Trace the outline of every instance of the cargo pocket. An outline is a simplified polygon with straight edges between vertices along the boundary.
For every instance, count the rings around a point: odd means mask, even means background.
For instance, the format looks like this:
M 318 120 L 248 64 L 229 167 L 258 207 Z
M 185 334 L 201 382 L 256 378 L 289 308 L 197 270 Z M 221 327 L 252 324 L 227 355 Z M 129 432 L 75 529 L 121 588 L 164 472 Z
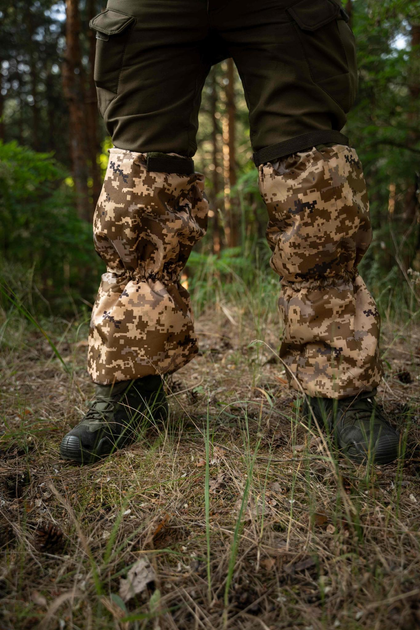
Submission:
M 126 45 L 128 38 L 128 28 L 135 21 L 134 17 L 112 9 L 108 9 L 91 19 L 89 24 L 91 28 L 95 30 L 97 40 L 94 73 L 94 80 L 97 87 L 107 90 L 116 94 L 118 90 L 119 79 Z
M 349 111 L 355 99 L 357 88 L 357 68 L 354 36 L 348 24 L 348 16 L 334 0 L 303 0 L 286 9 L 295 24 L 297 33 L 307 61 L 312 80 L 332 98 L 337 102 L 344 112 Z

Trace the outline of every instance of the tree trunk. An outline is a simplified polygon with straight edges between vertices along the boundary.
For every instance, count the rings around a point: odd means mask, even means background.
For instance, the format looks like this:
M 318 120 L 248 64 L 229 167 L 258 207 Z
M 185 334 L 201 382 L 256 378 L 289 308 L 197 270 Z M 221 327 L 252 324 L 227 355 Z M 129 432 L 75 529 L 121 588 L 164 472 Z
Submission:
M 212 142 L 212 156 L 213 168 L 212 175 L 213 193 L 212 204 L 214 209 L 213 230 L 213 251 L 216 255 L 220 252 L 221 246 L 219 212 L 218 206 L 220 202 L 219 195 L 221 189 L 220 184 L 219 144 L 219 127 L 217 117 L 218 87 L 217 83 L 216 68 L 213 68 L 211 80 L 211 101 L 210 106 L 212 126 L 211 140 Z
M 234 65 L 233 61 L 230 57 L 227 61 L 227 66 L 226 77 L 227 81 L 225 94 L 226 102 L 226 113 L 223 132 L 225 145 L 224 150 L 225 190 L 225 208 L 227 215 L 227 227 L 226 234 L 228 246 L 233 247 L 237 246 L 239 239 L 239 228 L 238 223 L 237 200 L 232 197 L 231 191 L 232 187 L 236 185 L 237 180 L 236 173 L 236 107 L 234 89 Z
M 57 137 L 56 118 L 56 103 L 54 97 L 54 82 L 51 65 L 50 64 L 46 70 L 45 87 L 45 92 L 47 105 L 48 125 L 48 150 L 55 153 L 57 148 L 56 137 Z
M 0 73 L 0 139 L 1 141 L 5 141 L 5 127 L 3 118 L 4 112 L 4 103 L 5 99 L 3 93 L 3 82 L 4 84 L 3 75 L 1 71 Z M 2 67 L 2 61 L 0 58 L 0 70 Z
M 30 72 L 31 92 L 33 100 L 32 111 L 32 127 L 31 132 L 32 142 L 32 146 L 35 151 L 40 151 L 40 136 L 39 132 L 40 124 L 40 119 L 38 103 L 38 86 L 39 82 L 35 51 L 34 50 L 36 43 L 34 40 L 34 34 L 33 17 L 29 9 L 26 14 L 27 18 L 26 20 L 30 44 Z
M 92 204 L 94 209 L 101 190 L 101 178 L 100 169 L 97 160 L 98 155 L 100 152 L 100 144 L 98 138 L 98 112 L 96 90 L 93 77 L 96 47 L 96 40 L 94 30 L 88 29 L 89 57 L 89 66 L 88 83 L 86 104 L 87 126 L 88 150 L 91 180 L 92 180 Z M 88 21 L 97 14 L 96 0 L 88 0 Z
M 411 33 L 410 74 L 408 85 L 410 96 L 410 109 L 408 113 L 408 124 L 407 145 L 415 147 L 420 137 L 419 128 L 419 116 L 420 80 L 418 72 L 418 53 L 420 45 L 420 24 L 411 24 Z M 411 181 L 407 187 L 405 196 L 404 213 L 404 219 L 410 226 L 417 222 L 417 235 L 415 247 L 411 252 L 407 251 L 404 257 L 404 266 L 407 269 L 413 265 L 415 269 L 420 263 L 420 254 L 419 247 L 420 243 L 419 206 L 419 202 L 417 194 L 417 188 L 419 184 L 418 175 L 414 173 Z
M 78 0 L 66 0 L 66 48 L 62 72 L 64 93 L 69 109 L 70 133 L 70 146 L 72 165 L 72 171 L 77 200 L 77 206 L 79 217 L 87 221 L 92 220 L 92 214 L 89 202 L 88 187 L 88 178 L 86 132 L 85 97 L 83 82 L 83 70 L 81 60 L 80 35 L 80 21 Z
M 418 103 L 420 96 L 420 78 L 417 71 L 419 67 L 417 57 L 420 44 L 420 24 L 413 24 L 411 27 L 411 51 L 410 58 L 411 69 L 408 87 L 410 95 L 411 106 L 408 115 L 408 129 L 407 146 L 415 146 L 419 138 L 419 128 Z M 413 182 L 407 189 L 405 199 L 405 207 L 404 214 L 406 221 L 411 222 L 414 218 L 418 207 L 416 191 L 416 183 L 413 177 Z
M 17 74 L 18 78 L 17 80 L 18 84 L 17 92 L 18 96 L 19 105 L 18 126 L 18 143 L 23 146 L 24 142 L 24 127 L 25 113 L 24 90 L 24 85 L 22 81 L 22 77 Z

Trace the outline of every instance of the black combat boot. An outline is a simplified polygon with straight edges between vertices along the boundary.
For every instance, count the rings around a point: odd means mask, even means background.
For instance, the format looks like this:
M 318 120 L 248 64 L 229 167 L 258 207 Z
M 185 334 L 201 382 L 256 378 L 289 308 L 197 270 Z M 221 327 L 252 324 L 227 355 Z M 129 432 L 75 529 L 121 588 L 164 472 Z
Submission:
M 308 397 L 304 407 L 304 413 L 308 416 L 311 408 L 320 426 L 324 426 L 333 436 L 338 447 L 351 459 L 357 462 L 362 462 L 368 459 L 377 464 L 385 464 L 393 461 L 399 456 L 399 434 L 388 422 L 383 413 L 371 394 L 367 393 L 362 393 L 355 397 L 350 397 L 338 400 L 326 398 Z
M 135 442 L 138 432 L 138 428 L 143 424 L 152 420 L 166 420 L 168 413 L 168 407 L 160 376 L 151 375 L 134 381 L 126 381 L 105 386 L 96 384 L 95 398 L 83 420 L 63 438 L 60 448 L 61 457 L 83 464 L 92 463 L 118 449 Z

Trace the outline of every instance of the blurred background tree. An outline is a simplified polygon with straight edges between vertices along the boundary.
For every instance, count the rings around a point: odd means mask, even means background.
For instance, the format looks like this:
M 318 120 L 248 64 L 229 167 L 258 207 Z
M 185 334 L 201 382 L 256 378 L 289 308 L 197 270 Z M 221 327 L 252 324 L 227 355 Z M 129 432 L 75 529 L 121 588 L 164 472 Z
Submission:
M 88 26 L 90 18 L 105 8 L 105 0 L 15 0 L 12 4 L 0 0 L 1 31 L 0 48 L 0 274 L 9 288 L 30 300 L 34 310 L 75 313 L 92 302 L 103 265 L 95 255 L 91 241 L 91 218 L 100 188 L 110 142 L 97 112 L 93 75 L 95 36 Z M 381 303 L 412 311 L 419 302 L 419 290 L 409 270 L 420 271 L 420 221 L 419 198 L 420 162 L 420 0 L 342 0 L 356 36 L 360 72 L 359 94 L 345 131 L 361 156 L 369 188 L 375 241 L 362 264 L 365 277 Z M 239 275 L 247 284 L 254 281 L 256 266 L 268 266 L 269 252 L 265 242 L 266 212 L 257 188 L 257 172 L 251 160 L 247 110 L 240 80 L 231 59 L 213 68 L 203 91 L 196 168 L 205 172 L 211 205 L 209 233 L 192 255 L 187 271 L 192 285 L 209 272 L 226 282 Z

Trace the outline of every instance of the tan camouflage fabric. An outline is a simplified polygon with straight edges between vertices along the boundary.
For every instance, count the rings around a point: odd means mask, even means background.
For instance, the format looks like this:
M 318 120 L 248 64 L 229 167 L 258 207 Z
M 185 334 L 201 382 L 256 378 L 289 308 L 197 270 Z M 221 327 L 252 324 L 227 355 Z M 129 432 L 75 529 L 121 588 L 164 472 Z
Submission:
M 381 373 L 378 345 L 380 321 L 375 303 L 356 269 L 371 241 L 368 198 L 361 164 L 355 150 L 342 144 L 297 153 L 273 163 L 259 166 L 260 190 L 269 212 L 267 238 L 272 251 L 271 266 L 281 277 L 279 308 L 284 325 L 284 331 L 280 355 L 288 369 L 288 376 L 291 386 L 311 396 L 339 398 L 355 395 L 361 391 L 373 391 L 380 381 Z
M 114 148 L 110 150 L 110 157 L 102 191 L 94 214 L 94 238 L 96 251 L 107 264 L 107 271 L 103 276 L 92 314 L 88 356 L 88 370 L 94 382 L 104 385 L 154 374 L 170 373 L 180 368 L 193 358 L 198 351 L 188 291 L 180 284 L 180 274 L 194 245 L 205 233 L 207 220 L 208 204 L 203 192 L 204 178 L 201 174 L 185 175 L 151 172 L 146 170 L 146 155 Z

